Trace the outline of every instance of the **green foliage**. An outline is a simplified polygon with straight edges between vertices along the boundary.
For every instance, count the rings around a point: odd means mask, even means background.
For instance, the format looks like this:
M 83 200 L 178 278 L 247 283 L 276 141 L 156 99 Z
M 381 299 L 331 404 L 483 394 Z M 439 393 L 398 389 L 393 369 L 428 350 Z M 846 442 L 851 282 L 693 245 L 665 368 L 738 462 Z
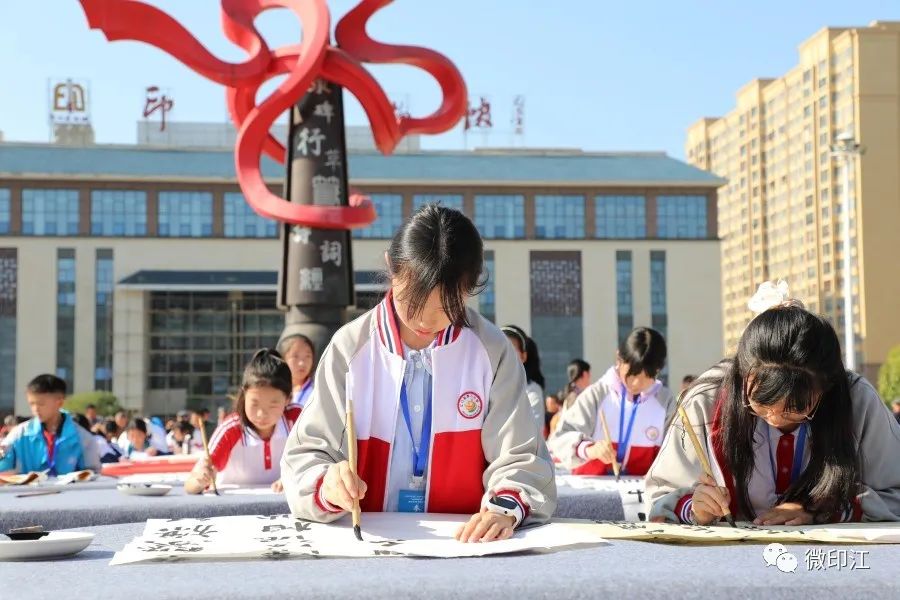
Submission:
M 67 398 L 64 404 L 64 408 L 70 412 L 83 414 L 87 405 L 92 404 L 96 407 L 99 416 L 112 416 L 121 409 L 116 397 L 110 392 L 106 391 L 94 391 L 71 395 Z
M 878 384 L 878 391 L 884 402 L 889 405 L 895 400 L 900 399 L 900 346 L 896 346 L 890 350 L 886 359 L 879 371 Z

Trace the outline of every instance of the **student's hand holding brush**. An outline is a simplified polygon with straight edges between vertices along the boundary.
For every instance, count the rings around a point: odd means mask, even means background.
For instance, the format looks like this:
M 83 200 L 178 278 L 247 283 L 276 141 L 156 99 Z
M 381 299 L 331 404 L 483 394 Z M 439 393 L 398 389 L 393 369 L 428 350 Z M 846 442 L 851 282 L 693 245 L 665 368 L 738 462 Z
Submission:
M 708 525 L 717 521 L 729 514 L 730 495 L 726 487 L 718 486 L 714 480 L 706 474 L 702 474 L 694 491 L 691 507 L 696 523 L 702 525 Z
M 364 481 L 352 472 L 348 461 L 341 461 L 330 466 L 327 471 L 322 484 L 322 490 L 325 500 L 332 505 L 349 512 L 354 509 L 354 500 L 362 500 L 365 496 L 367 486 Z

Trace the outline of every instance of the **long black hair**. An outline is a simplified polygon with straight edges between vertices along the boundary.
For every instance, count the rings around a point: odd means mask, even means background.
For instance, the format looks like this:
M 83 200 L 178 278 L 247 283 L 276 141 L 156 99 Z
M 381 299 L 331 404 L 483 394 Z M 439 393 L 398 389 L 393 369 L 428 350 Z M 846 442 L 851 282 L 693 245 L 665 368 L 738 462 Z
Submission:
M 783 495 L 780 502 L 800 502 L 808 512 L 827 514 L 846 509 L 856 494 L 860 472 L 853 430 L 849 377 L 844 367 L 839 341 L 833 327 L 824 319 L 796 306 L 780 306 L 765 311 L 753 319 L 742 335 L 735 358 L 722 364 L 725 370 L 717 386 L 721 403 L 721 450 L 735 478 L 738 505 L 744 514 L 756 517 L 749 500 L 748 487 L 754 468 L 754 436 L 758 418 L 748 407 L 748 401 L 764 406 L 770 406 L 784 400 L 784 411 L 794 413 L 808 413 L 815 408 L 809 427 L 810 459 L 807 468 Z M 691 387 L 698 387 L 711 382 L 701 378 Z
M 289 399 L 293 391 L 292 378 L 290 368 L 277 351 L 269 348 L 264 348 L 257 351 L 246 365 L 243 374 L 241 387 L 235 402 L 234 409 L 244 426 L 256 431 L 255 427 L 247 416 L 245 405 L 246 391 L 251 388 L 266 387 L 272 387 L 282 392 Z
M 515 339 L 519 344 L 519 350 L 526 352 L 526 359 L 523 364 L 526 374 L 527 381 L 536 383 L 543 389 L 545 386 L 545 378 L 542 372 L 539 353 L 536 342 L 523 331 L 520 327 L 513 325 L 506 325 L 500 329 L 511 339 Z
M 387 253 L 391 276 L 402 280 L 405 284 L 402 300 L 408 304 L 411 319 L 420 315 L 432 291 L 440 286 L 442 307 L 453 325 L 460 326 L 470 326 L 466 311 L 466 298 L 478 294 L 484 287 L 486 281 L 483 277 L 483 242 L 475 225 L 461 212 L 433 203 L 423 206 L 396 231 Z

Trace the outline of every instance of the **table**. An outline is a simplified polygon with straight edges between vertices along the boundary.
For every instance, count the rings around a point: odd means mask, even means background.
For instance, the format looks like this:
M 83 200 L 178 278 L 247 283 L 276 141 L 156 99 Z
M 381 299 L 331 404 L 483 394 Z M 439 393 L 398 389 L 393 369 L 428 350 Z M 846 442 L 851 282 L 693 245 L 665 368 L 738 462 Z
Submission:
M 22 498 L 17 498 L 12 494 L 0 494 L 0 531 L 32 525 L 41 525 L 48 529 L 54 529 L 144 521 L 149 518 L 209 517 L 248 514 L 270 515 L 288 513 L 289 509 L 283 495 L 270 493 L 262 495 L 233 495 L 228 491 L 217 497 L 213 495 L 187 495 L 179 484 L 174 484 L 171 493 L 161 497 L 141 497 L 122 494 L 112 486 L 98 489 L 74 486 L 87 486 L 94 482 L 51 487 L 63 490 L 60 494 Z M 560 487 L 556 516 L 562 518 L 581 518 L 599 520 L 623 520 L 624 512 L 618 492 Z M 31 487 L 17 486 L 19 492 L 31 491 Z
M 806 571 L 804 556 L 814 546 L 792 545 L 787 548 L 801 560 L 797 573 L 785 574 L 764 565 L 761 545 L 703 546 L 672 546 L 617 540 L 603 546 L 545 554 L 523 554 L 467 559 L 444 559 L 432 560 L 408 558 L 362 559 L 329 559 L 274 561 L 255 560 L 196 564 L 188 563 L 159 563 L 108 567 L 114 553 L 143 531 L 144 522 L 85 528 L 97 535 L 92 545 L 78 556 L 61 561 L 0 562 L 0 581 L 14 582 L 21 600 L 96 597 L 98 582 L 118 582 L 128 587 L 127 593 L 134 598 L 182 599 L 188 588 L 191 598 L 270 598 L 280 600 L 297 594 L 307 598 L 364 597 L 371 599 L 493 597 L 575 599 L 590 597 L 733 598 L 761 597 L 790 600 L 811 597 L 821 600 L 863 597 L 869 600 L 900 598 L 900 581 L 896 576 L 900 546 L 853 546 L 868 551 L 868 570 Z

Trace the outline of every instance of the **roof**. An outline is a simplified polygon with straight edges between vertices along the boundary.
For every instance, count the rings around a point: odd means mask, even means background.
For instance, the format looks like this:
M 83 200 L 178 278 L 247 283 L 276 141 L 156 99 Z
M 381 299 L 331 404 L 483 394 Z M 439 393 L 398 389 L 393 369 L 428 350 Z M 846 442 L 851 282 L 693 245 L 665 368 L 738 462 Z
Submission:
M 661 153 L 591 153 L 568 150 L 514 150 L 453 152 L 422 152 L 385 156 L 378 153 L 356 153 L 349 156 L 350 178 L 357 184 L 406 184 L 453 185 L 466 184 L 499 185 L 524 184 L 631 186 L 650 185 L 717 187 L 726 182 L 716 176 Z M 101 145 L 82 147 L 24 143 L 0 143 L 0 177 L 82 178 L 113 180 L 214 181 L 235 181 L 234 159 L 232 151 L 117 145 Z M 284 167 L 265 157 L 262 164 L 264 175 L 274 181 L 284 180 Z
M 118 281 L 118 287 L 148 291 L 213 291 L 232 290 L 255 291 L 276 291 L 278 282 L 278 271 L 265 271 L 161 270 L 140 270 Z M 372 271 L 354 271 L 354 283 L 357 291 L 382 290 L 384 286 L 380 279 L 380 273 Z

